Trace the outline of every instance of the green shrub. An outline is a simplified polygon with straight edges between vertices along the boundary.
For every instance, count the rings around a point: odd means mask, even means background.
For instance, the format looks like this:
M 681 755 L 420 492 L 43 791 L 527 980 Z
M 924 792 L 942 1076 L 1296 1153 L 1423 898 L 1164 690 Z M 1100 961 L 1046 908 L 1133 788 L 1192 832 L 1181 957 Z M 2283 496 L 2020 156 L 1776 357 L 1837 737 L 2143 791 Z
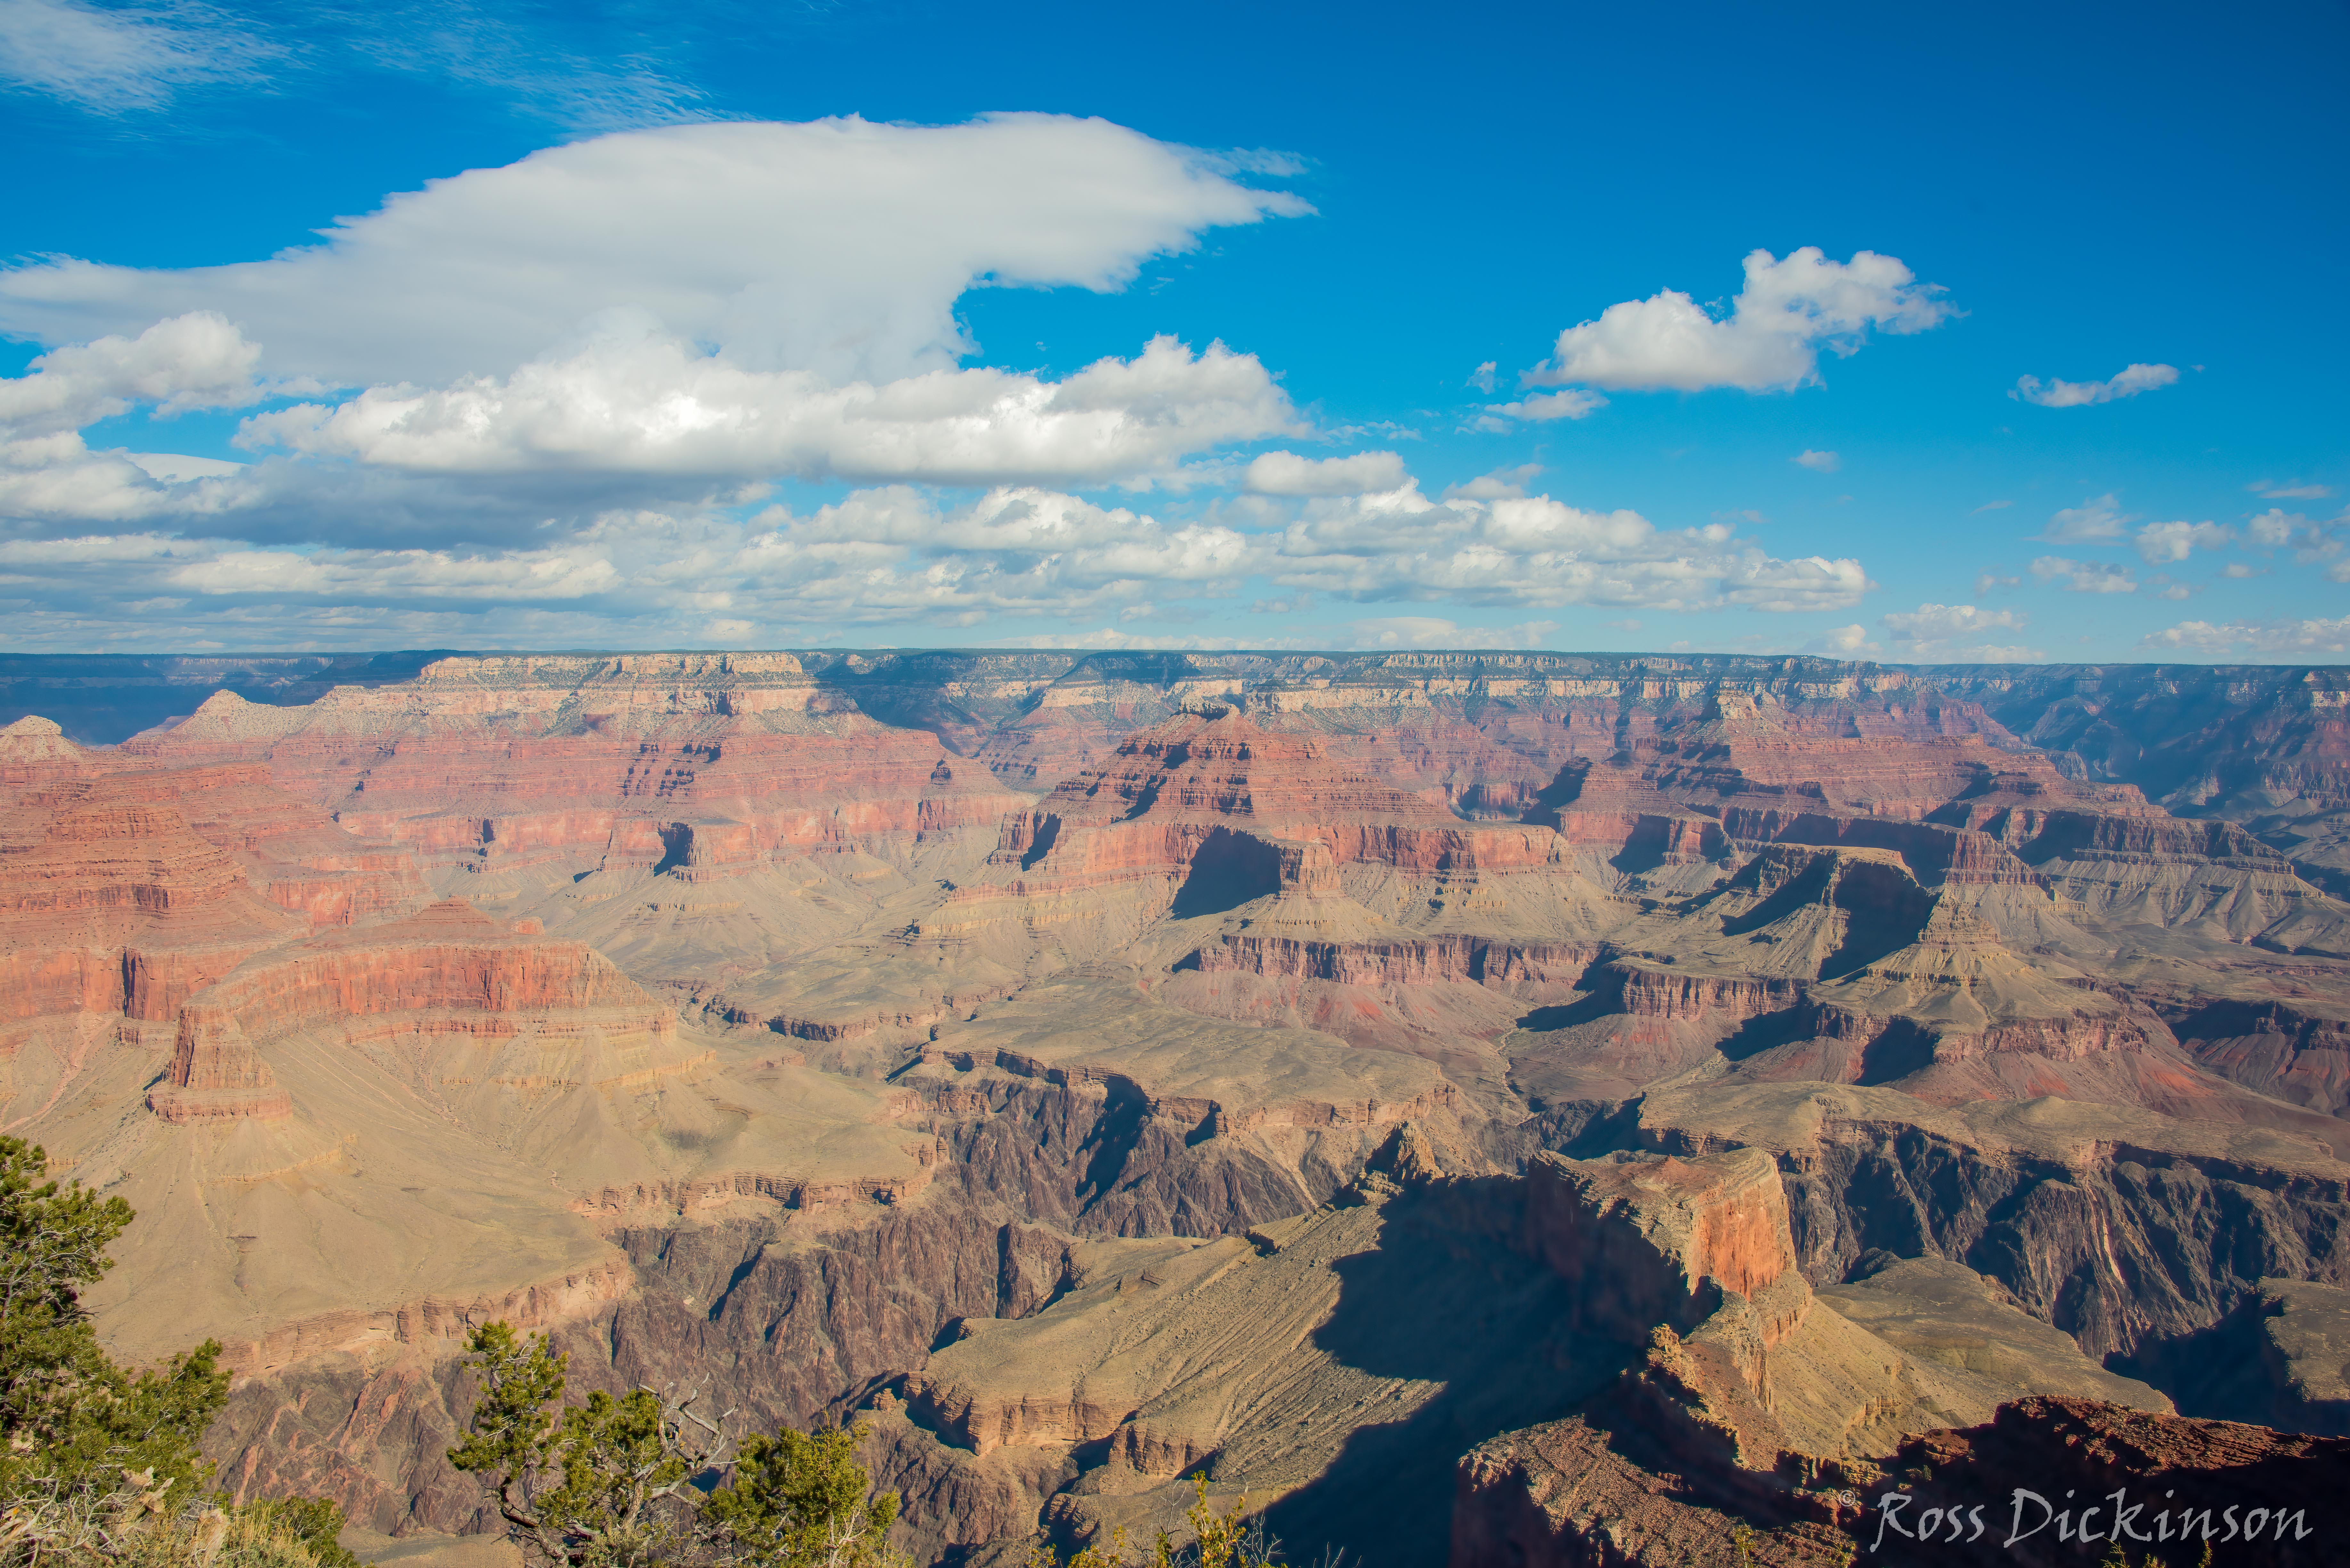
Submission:
M 213 1341 L 135 1376 L 115 1365 L 100 1347 L 78 1293 L 113 1265 L 105 1251 L 135 1215 L 126 1201 L 48 1179 L 46 1150 L 19 1139 L 0 1136 L 0 1568 L 349 1568 L 362 1567 L 335 1539 L 344 1521 L 338 1504 L 321 1499 L 273 1500 L 229 1510 L 203 1495 L 211 1469 L 198 1444 L 226 1399 L 228 1375 L 216 1366 L 220 1346 Z

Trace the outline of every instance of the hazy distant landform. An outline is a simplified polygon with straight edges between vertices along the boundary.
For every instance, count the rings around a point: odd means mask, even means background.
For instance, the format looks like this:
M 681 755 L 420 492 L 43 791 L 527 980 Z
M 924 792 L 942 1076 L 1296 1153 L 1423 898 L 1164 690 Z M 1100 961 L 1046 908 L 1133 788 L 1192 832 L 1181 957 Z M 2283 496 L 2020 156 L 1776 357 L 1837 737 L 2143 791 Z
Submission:
M 2130 666 L 1883 667 L 1806 658 L 810 652 L 6 659 L 0 749 L 0 1120 L 140 1212 L 94 1302 L 115 1351 L 142 1361 L 217 1336 L 239 1376 L 213 1456 L 235 1491 L 326 1493 L 386 1535 L 493 1530 L 481 1490 L 443 1459 L 469 1398 L 456 1364 L 467 1325 L 495 1316 L 552 1332 L 581 1387 L 711 1375 L 762 1422 L 862 1412 L 917 1559 L 982 1565 L 1176 1522 L 1200 1470 L 1309 1557 L 1327 1543 L 1367 1563 L 1683 1563 L 1744 1523 L 1752 1562 L 1833 1563 L 1877 1521 L 1849 1497 L 1919 1471 L 2002 1499 L 2015 1486 L 2230 1484 L 2233 1501 L 2300 1503 L 2349 1454 L 2350 1005 L 2350 670 Z

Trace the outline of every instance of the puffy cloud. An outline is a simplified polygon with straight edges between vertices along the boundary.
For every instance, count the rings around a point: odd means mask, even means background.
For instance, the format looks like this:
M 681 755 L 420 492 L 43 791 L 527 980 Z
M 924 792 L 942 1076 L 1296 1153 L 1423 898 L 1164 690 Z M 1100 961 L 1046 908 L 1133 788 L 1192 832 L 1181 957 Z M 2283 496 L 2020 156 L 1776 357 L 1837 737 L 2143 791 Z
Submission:
M 1992 569 L 1979 573 L 1973 589 L 1978 598 L 1995 593 L 2012 589 L 2021 586 L 2021 578 Z
M 2075 383 L 2056 379 L 2043 383 L 2031 375 L 2022 376 L 2010 396 L 2040 407 L 2061 408 L 2096 404 L 2126 398 L 2173 384 L 2178 379 L 2178 371 L 2168 364 L 2132 364 L 2106 380 Z
M 1487 360 L 1478 365 L 1464 384 L 1484 393 L 1491 394 L 1495 389 L 1497 382 L 1497 361 Z
M 78 524 L 140 522 L 170 514 L 197 515 L 233 505 L 237 464 L 164 454 L 90 452 L 78 431 L 83 426 L 146 403 L 163 415 L 247 405 L 268 393 L 253 377 L 260 350 L 219 315 L 200 311 L 152 325 L 135 338 L 114 336 L 36 357 L 24 376 L 0 379 L 0 518 L 58 518 Z
M 1104 359 L 1058 382 L 993 369 L 938 370 L 882 384 L 828 385 L 809 372 L 749 370 L 635 323 L 562 358 L 532 361 L 504 379 L 469 379 L 444 389 L 375 389 L 337 407 L 304 404 L 249 419 L 238 442 L 407 470 L 442 472 L 612 472 L 750 480 L 781 474 L 979 485 L 1008 481 L 1104 482 L 1170 470 L 1182 457 L 1221 443 L 1299 431 L 1290 402 L 1258 360 L 1212 343 L 1203 354 L 1160 337 L 1131 360 Z
M 167 104 L 178 90 L 194 85 L 258 81 L 267 62 L 283 56 L 284 49 L 244 30 L 229 13 L 192 0 L 129 8 L 103 8 L 72 0 L 0 0 L 0 78 L 99 113 L 155 109 Z
M 1836 452 L 1806 449 L 1789 460 L 1794 463 L 1820 473 L 1830 473 L 1837 472 L 1842 464 L 1839 455 Z
M 2142 638 L 2140 646 L 2153 649 L 2178 651 L 2213 659 L 2237 652 L 2261 660 L 2291 661 L 2300 658 L 2336 658 L 2350 653 L 2350 616 L 2257 622 L 2239 620 L 2220 625 L 2200 620 L 2186 621 Z
M 1898 259 L 1861 250 L 1847 264 L 1827 260 L 1819 248 L 1806 246 L 1780 260 L 1760 248 L 1744 258 L 1745 284 L 1727 318 L 1716 319 L 1685 293 L 1670 290 L 1610 306 L 1599 317 L 1562 331 L 1551 359 L 1523 377 L 1529 384 L 1591 386 L 1614 390 L 1737 389 L 1754 391 L 1791 389 L 1817 380 L 1817 354 L 1824 348 L 1843 356 L 1856 351 L 1871 327 L 1892 334 L 1928 330 L 1955 313 L 1936 286 L 1919 284 Z
M 2120 514 L 2116 495 L 2109 493 L 2084 502 L 2082 506 L 2059 510 L 2052 515 L 2050 523 L 2038 536 L 2042 541 L 2055 544 L 2076 544 L 2116 539 L 2122 535 L 2126 523 L 2134 520 Z
M 1254 494 L 1286 496 L 1345 495 L 1400 489 L 1410 481 L 1399 455 L 1388 450 L 1314 461 L 1283 450 L 1261 454 L 1246 467 L 1243 488 Z
M 2043 556 L 2033 559 L 2029 569 L 2043 583 L 2058 582 L 2069 591 L 2097 594 L 2135 592 L 2138 586 L 2126 566 L 2109 563 L 2083 562 L 2057 556 Z
M 1272 545 L 1264 571 L 1277 583 L 1352 599 L 1449 599 L 1476 605 L 1544 607 L 1586 604 L 1682 609 L 1733 605 L 1769 610 L 1811 610 L 1848 607 L 1870 586 L 1858 560 L 1814 556 L 1782 560 L 1739 542 L 1725 524 L 1668 533 L 1630 510 L 1597 514 L 1542 496 L 1432 503 L 1412 489 L 1310 505 Z
M 2134 543 L 2144 562 L 2152 566 L 2186 561 L 2195 548 L 2219 549 L 2234 540 L 2234 532 L 2230 527 L 2208 522 L 2193 523 L 2178 521 L 2147 524 L 2139 529 Z
M 165 416 L 197 410 L 246 406 L 267 395 L 255 377 L 261 350 L 217 312 L 197 311 L 152 324 L 134 338 L 110 335 L 82 345 L 57 348 L 35 358 L 23 377 L 0 379 L 0 425 L 13 436 L 42 435 L 75 430 L 141 403 L 151 403 Z
M 471 171 L 390 198 L 374 213 L 330 227 L 324 243 L 259 261 L 180 270 L 142 270 L 62 257 L 0 272 L 0 329 L 57 342 L 133 331 L 162 317 L 216 309 L 268 347 L 270 368 L 338 386 L 433 385 L 504 373 L 556 348 L 588 321 L 616 308 L 647 314 L 681 339 L 712 345 L 746 370 L 805 369 L 833 382 L 887 380 L 949 368 L 972 348 L 954 317 L 954 301 L 975 284 L 1118 289 L 1150 257 L 1192 249 L 1201 230 L 1310 211 L 1294 196 L 1242 186 L 1200 155 L 1100 119 L 1013 113 L 941 128 L 877 124 L 852 118 L 798 123 L 693 124 L 619 133 L 542 151 L 504 168 Z

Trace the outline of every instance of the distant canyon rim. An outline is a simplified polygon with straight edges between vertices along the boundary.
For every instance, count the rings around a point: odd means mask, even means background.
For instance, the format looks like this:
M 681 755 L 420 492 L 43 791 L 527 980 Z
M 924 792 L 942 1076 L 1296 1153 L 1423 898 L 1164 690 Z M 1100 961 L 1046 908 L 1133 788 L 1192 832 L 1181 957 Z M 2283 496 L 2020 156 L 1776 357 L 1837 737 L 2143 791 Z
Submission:
M 1790 656 L 799 652 L 6 657 L 0 670 L 0 1125 L 140 1211 L 94 1301 L 109 1345 L 140 1362 L 217 1337 L 237 1378 L 211 1451 L 234 1492 L 331 1494 L 367 1533 L 430 1542 L 497 1528 L 446 1452 L 472 1399 L 463 1335 L 491 1317 L 550 1333 L 583 1388 L 711 1380 L 751 1422 L 862 1419 L 875 1479 L 906 1497 L 902 1542 L 920 1561 L 988 1566 L 1178 1524 L 1198 1472 L 1308 1559 L 1335 1547 L 1373 1567 L 1737 1562 L 1823 1563 L 1868 1542 L 1887 1487 L 1939 1508 L 2060 1483 L 2318 1513 L 2350 1457 L 2350 669 L 2172 665 L 1890 667 Z M 1936 1561 L 2069 1563 L 2078 1545 L 1991 1534 Z M 2266 1540 L 2246 1563 L 2343 1562 L 2324 1533 Z

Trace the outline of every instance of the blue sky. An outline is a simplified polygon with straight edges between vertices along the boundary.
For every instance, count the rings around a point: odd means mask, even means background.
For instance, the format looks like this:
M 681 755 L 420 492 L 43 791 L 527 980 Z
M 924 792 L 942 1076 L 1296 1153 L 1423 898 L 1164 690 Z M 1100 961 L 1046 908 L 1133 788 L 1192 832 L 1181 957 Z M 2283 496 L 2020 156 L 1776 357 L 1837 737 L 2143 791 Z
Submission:
M 1804 650 L 1895 659 L 2341 659 L 2350 649 L 2350 472 L 2340 390 L 2349 13 L 2336 5 L 2000 8 L 1895 16 L 1876 8 L 1227 6 L 986 9 L 933 5 L 253 7 L 0 0 L 0 136 L 13 151 L 1 312 L 0 643 L 24 652 L 190 649 L 958 644 Z

